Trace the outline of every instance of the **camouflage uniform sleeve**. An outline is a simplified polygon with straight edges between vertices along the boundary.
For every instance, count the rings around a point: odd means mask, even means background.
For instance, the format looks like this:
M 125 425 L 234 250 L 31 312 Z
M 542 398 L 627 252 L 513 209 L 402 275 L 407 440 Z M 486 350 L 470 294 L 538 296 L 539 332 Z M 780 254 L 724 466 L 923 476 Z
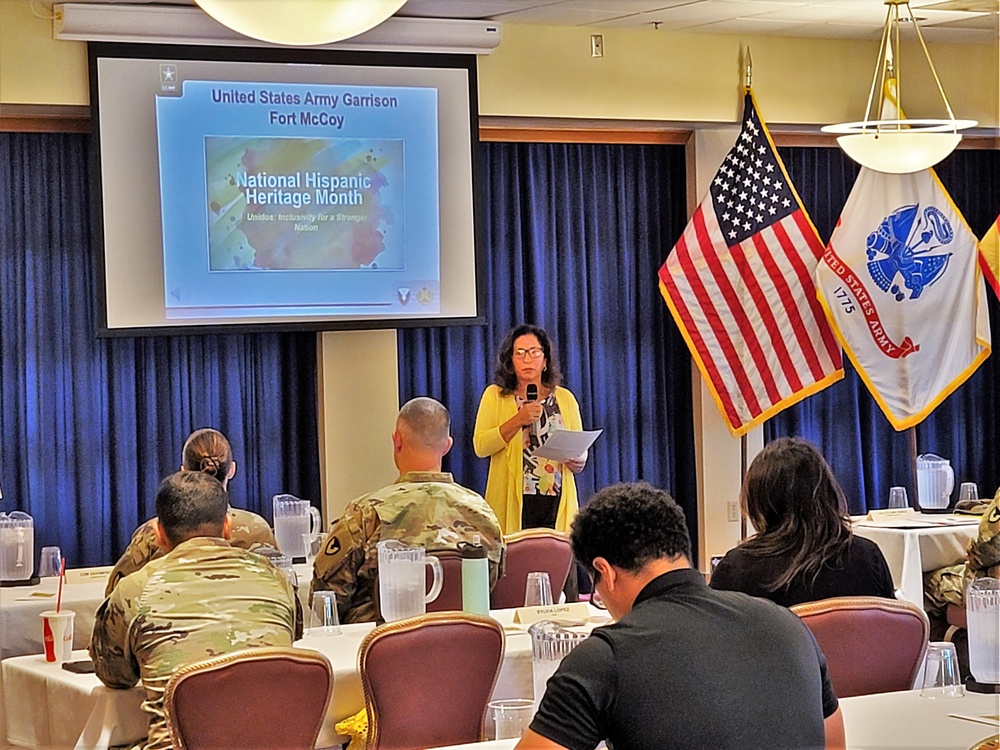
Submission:
M 140 677 L 139 666 L 131 651 L 128 641 L 131 616 L 129 603 L 123 589 L 129 585 L 115 587 L 111 595 L 103 602 L 96 613 L 93 634 L 88 650 L 95 667 L 95 672 L 102 682 L 109 687 L 117 689 L 127 689 L 136 685 Z
M 1000 490 L 998 490 L 992 501 L 988 506 L 980 522 L 977 535 L 970 543 L 968 549 L 968 563 L 974 577 L 987 576 L 999 572 L 994 569 L 1000 566 Z
M 245 549 L 253 550 L 261 546 L 268 546 L 277 549 L 278 545 L 272 529 L 265 519 L 255 513 L 241 509 L 232 508 L 229 513 L 232 519 L 231 545 Z
M 347 614 L 362 602 L 355 600 L 360 599 L 363 592 L 359 591 L 360 573 L 365 564 L 370 541 L 378 534 L 379 521 L 377 513 L 369 503 L 356 501 L 348 506 L 343 516 L 334 524 L 314 562 L 314 572 L 310 594 L 319 590 L 330 590 L 335 592 L 342 623 L 347 621 Z
M 156 519 L 151 519 L 142 525 L 134 532 L 127 548 L 117 562 L 109 577 L 104 596 L 109 597 L 120 581 L 127 576 L 139 570 L 151 560 L 161 556 L 161 551 L 157 543 L 155 527 Z

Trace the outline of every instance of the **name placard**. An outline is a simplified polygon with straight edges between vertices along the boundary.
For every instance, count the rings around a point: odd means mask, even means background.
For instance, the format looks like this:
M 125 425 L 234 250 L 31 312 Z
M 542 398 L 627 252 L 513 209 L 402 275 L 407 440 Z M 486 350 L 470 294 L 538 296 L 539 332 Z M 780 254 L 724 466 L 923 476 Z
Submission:
M 521 624 L 531 624 L 543 620 L 585 622 L 590 618 L 590 612 L 589 605 L 585 602 L 570 603 L 530 607 L 522 607 L 515 610 L 514 622 Z
M 867 520 L 872 521 L 883 521 L 902 520 L 916 517 L 916 512 L 912 507 L 907 508 L 870 510 L 867 515 Z
M 96 567 L 73 569 L 67 569 L 65 572 L 65 582 L 68 584 L 106 582 L 113 569 L 113 566 Z

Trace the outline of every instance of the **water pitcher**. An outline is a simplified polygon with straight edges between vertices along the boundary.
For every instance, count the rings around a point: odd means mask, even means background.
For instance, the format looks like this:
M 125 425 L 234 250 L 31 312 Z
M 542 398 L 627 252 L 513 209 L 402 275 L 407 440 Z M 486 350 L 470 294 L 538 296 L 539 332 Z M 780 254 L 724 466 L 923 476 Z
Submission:
M 588 633 L 571 630 L 551 621 L 540 621 L 530 626 L 528 631 L 532 639 L 532 663 L 534 699 L 536 708 L 545 692 L 548 679 L 555 673 L 562 659 L 580 643 L 588 637 Z
M 319 511 L 307 500 L 303 500 L 289 494 L 280 494 L 273 497 L 274 534 L 280 551 L 291 558 L 305 558 L 307 553 L 304 535 L 314 536 L 322 529 L 322 519 Z
M 985 576 L 970 583 L 966 592 L 966 607 L 969 650 L 969 666 L 973 678 L 967 682 L 968 689 L 977 692 L 1000 692 L 1000 580 Z
M 378 543 L 378 581 L 380 609 L 383 618 L 387 623 L 422 614 L 426 611 L 426 604 L 436 599 L 440 593 L 443 582 L 443 571 L 439 560 L 435 556 L 426 556 L 424 548 L 409 546 L 397 540 L 386 540 Z M 428 564 L 432 567 L 433 581 L 430 591 L 425 594 L 426 579 L 425 568 Z
M 34 537 L 33 520 L 31 516 L 21 511 L 14 511 L 9 514 L 0 513 L 0 580 L 13 581 L 31 579 L 34 567 Z
M 933 454 L 923 454 L 918 456 L 916 461 L 917 483 L 917 498 L 919 507 L 923 510 L 941 510 L 949 507 L 954 486 L 954 472 L 950 464 L 949 460 Z

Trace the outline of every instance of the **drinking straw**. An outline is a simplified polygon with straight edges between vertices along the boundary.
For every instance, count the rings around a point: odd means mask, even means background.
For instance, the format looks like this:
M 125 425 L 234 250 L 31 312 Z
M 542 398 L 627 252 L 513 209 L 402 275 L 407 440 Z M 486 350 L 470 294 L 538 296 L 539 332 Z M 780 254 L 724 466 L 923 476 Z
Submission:
M 61 606 L 61 598 L 65 573 L 65 557 L 61 561 L 59 576 L 58 589 L 56 607 L 56 612 L 59 613 Z

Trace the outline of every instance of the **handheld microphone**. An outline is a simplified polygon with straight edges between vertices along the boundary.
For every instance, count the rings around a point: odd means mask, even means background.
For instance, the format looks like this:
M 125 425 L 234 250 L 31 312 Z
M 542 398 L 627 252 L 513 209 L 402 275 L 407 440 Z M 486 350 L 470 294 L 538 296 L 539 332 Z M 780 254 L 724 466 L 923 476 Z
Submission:
M 527 403 L 538 401 L 538 389 L 537 385 L 533 383 L 529 383 L 526 388 L 525 394 Z M 537 434 L 537 420 L 531 423 L 530 430 L 533 435 Z

